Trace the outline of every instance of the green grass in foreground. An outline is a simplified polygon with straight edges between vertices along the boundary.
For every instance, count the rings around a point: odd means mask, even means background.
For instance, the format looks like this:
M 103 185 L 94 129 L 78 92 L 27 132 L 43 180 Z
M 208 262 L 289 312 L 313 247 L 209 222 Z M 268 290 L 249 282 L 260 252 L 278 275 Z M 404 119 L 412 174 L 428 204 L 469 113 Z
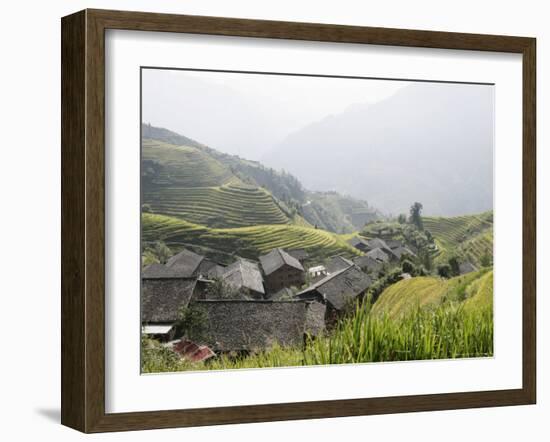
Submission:
M 179 359 L 169 351 L 150 341 L 144 341 L 142 370 L 147 373 L 169 371 L 234 369 L 377 362 L 493 356 L 493 346 L 492 272 L 485 272 L 468 282 L 472 291 L 464 301 L 455 301 L 461 297 L 460 291 L 464 289 L 464 284 L 456 283 L 454 289 L 444 291 L 446 295 L 439 304 L 430 304 L 429 309 L 418 304 L 413 308 L 406 309 L 400 316 L 374 312 L 368 300 L 357 306 L 355 313 L 340 322 L 336 329 L 329 335 L 309 341 L 304 348 L 282 348 L 276 345 L 267 351 L 240 358 L 221 356 L 206 362 L 193 364 Z

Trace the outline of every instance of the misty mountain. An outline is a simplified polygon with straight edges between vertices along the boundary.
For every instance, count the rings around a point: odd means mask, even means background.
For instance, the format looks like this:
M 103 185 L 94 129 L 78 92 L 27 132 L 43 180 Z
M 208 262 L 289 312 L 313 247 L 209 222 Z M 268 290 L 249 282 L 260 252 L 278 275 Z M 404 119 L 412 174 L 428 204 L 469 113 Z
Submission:
M 372 205 L 386 212 L 396 214 L 407 211 L 413 201 L 423 202 L 425 214 L 450 216 L 492 210 L 493 186 L 493 86 L 426 83 L 414 83 L 398 91 L 392 96 L 375 104 L 350 106 L 346 111 L 323 119 L 291 134 L 263 158 L 263 162 L 278 169 L 283 169 L 296 176 L 306 188 L 324 191 L 334 191 L 368 201 Z
M 235 155 L 224 153 L 183 135 L 148 124 L 142 124 L 142 188 L 144 204 L 156 213 L 179 217 L 188 221 L 213 227 L 238 227 L 259 224 L 276 224 L 285 223 L 314 226 L 337 233 L 349 233 L 363 227 L 366 222 L 380 219 L 382 214 L 366 202 L 333 192 L 313 192 L 304 188 L 299 180 L 290 174 L 266 167 L 259 162 L 247 160 Z

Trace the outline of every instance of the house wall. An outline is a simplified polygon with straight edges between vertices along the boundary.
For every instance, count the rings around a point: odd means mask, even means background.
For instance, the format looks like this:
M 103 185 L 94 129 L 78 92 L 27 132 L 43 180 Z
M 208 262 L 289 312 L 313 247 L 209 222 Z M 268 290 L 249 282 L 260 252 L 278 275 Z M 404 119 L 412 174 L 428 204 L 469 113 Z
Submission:
M 265 284 L 267 292 L 275 292 L 285 287 L 293 287 L 291 286 L 299 287 L 305 283 L 305 272 L 290 266 L 285 265 L 264 278 Z

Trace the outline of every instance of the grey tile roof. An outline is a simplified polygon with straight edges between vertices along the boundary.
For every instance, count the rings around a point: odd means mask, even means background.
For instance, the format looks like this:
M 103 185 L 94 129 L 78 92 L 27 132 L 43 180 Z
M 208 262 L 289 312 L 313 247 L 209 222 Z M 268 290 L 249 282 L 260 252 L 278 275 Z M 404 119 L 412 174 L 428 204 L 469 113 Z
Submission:
M 159 278 L 173 278 L 178 276 L 177 272 L 162 264 L 158 263 L 153 263 L 146 267 L 142 272 L 142 278 L 158 279 Z
M 330 258 L 328 262 L 325 267 L 328 273 L 331 274 L 343 269 L 344 269 L 354 264 L 353 263 L 352 261 L 343 257 L 339 255 Z
M 259 257 L 265 275 L 269 275 L 277 270 L 286 264 L 287 265 L 302 271 L 304 271 L 303 267 L 299 261 L 281 248 L 277 248 L 272 250 L 268 253 Z
M 366 256 L 367 256 L 381 262 L 388 262 L 390 258 L 390 255 L 385 251 L 379 248 L 375 248 L 367 253 Z
M 355 236 L 348 240 L 348 243 L 352 246 L 357 248 L 359 246 L 368 247 L 368 241 L 363 238 L 357 237 L 359 236 Z
M 261 294 L 265 294 L 262 275 L 258 265 L 256 263 L 240 258 L 237 261 L 227 267 L 221 278 L 235 287 L 240 288 L 245 288 Z
M 336 310 L 340 310 L 344 308 L 349 299 L 353 299 L 365 291 L 372 283 L 370 277 L 355 266 L 352 266 L 327 276 L 295 295 L 301 299 L 314 299 L 320 295 L 322 299 L 331 304 Z
M 225 273 L 226 269 L 225 267 L 205 257 L 201 262 L 197 268 L 195 273 L 204 277 L 210 278 L 214 278 L 221 277 Z
M 354 264 L 364 270 L 368 272 L 377 272 L 381 270 L 383 265 L 382 263 L 371 257 L 366 255 L 362 255 L 353 259 Z
M 406 247 L 400 246 L 402 247 L 399 247 L 392 249 L 392 251 L 397 258 L 399 259 L 404 255 L 409 255 L 413 257 L 416 257 L 416 254 L 411 250 L 407 247 Z
M 193 332 L 189 337 L 195 342 L 207 345 L 216 351 L 239 351 L 244 350 L 253 351 L 267 349 L 276 343 L 283 346 L 302 346 L 305 333 L 315 335 L 321 333 L 324 329 L 324 317 L 325 307 L 314 302 L 292 301 L 271 301 L 201 300 L 193 303 L 193 307 L 201 309 L 207 319 L 205 330 Z
M 377 249 L 375 248 L 386 249 L 391 250 L 391 249 L 388 245 L 383 239 L 379 238 L 372 238 L 367 241 L 369 249 Z
M 385 242 L 389 248 L 393 249 L 404 246 L 404 245 L 402 241 L 390 239 L 391 240 L 385 240 Z
M 173 256 L 167 261 L 166 266 L 170 268 L 174 271 L 181 277 L 192 277 L 195 273 L 202 261 L 203 261 L 204 257 L 186 249 Z
M 164 278 L 162 279 L 142 279 L 141 302 L 141 319 L 143 323 L 152 323 L 173 322 L 179 319 L 178 315 L 181 308 L 188 305 L 192 297 L 196 282 L 194 279 L 172 278 Z
M 287 253 L 295 258 L 300 261 L 302 261 L 308 258 L 309 256 L 308 251 L 302 248 L 300 249 L 295 249 L 287 250 Z

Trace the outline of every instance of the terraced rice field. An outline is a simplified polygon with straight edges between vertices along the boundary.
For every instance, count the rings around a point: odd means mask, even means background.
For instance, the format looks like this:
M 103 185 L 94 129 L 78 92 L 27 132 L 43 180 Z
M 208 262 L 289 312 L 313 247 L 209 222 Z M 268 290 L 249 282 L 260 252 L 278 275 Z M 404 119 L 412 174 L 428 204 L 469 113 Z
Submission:
M 284 224 L 289 222 L 288 218 L 275 202 L 272 196 L 262 189 L 249 187 L 230 185 L 216 187 L 202 187 L 188 188 L 172 187 L 144 190 L 143 195 L 144 202 L 150 205 L 154 212 L 183 219 L 187 221 L 212 227 L 235 227 L 250 226 L 262 224 Z
M 224 227 L 228 228 L 266 224 L 289 224 L 289 218 L 276 202 L 271 194 L 263 189 L 245 184 L 225 166 L 209 154 L 195 147 L 173 145 L 153 140 L 144 140 L 142 152 L 142 181 L 143 203 L 149 205 L 153 212 L 175 217 L 194 223 L 214 227 Z
M 492 309 L 493 291 L 493 270 L 484 269 L 479 271 L 449 279 L 444 279 L 432 277 L 418 277 L 401 281 L 388 287 L 380 296 L 374 304 L 372 311 L 374 315 L 386 315 L 392 319 L 397 319 L 412 312 L 416 309 L 436 308 L 444 303 L 449 302 L 461 303 L 466 309 L 477 309 L 483 307 Z
M 436 261 L 443 261 L 449 258 L 452 254 L 456 254 L 466 259 L 471 260 L 474 264 L 478 264 L 482 256 L 487 253 L 492 257 L 493 245 L 493 216 L 492 211 L 477 215 L 472 215 L 449 218 L 433 217 L 423 217 L 424 227 L 431 232 L 439 248 L 440 252 Z
M 276 247 L 281 247 L 286 249 L 303 248 L 307 250 L 311 259 L 323 259 L 329 256 L 341 253 L 349 257 L 356 256 L 359 252 L 347 244 L 344 237 L 323 230 L 293 225 L 260 225 L 248 227 L 232 228 L 210 228 L 163 215 L 145 213 L 142 217 L 142 238 L 144 242 L 162 240 L 176 252 L 187 245 L 195 245 L 229 254 L 237 253 L 242 257 L 254 259 Z
M 206 153 L 194 147 L 182 146 L 176 146 L 154 140 L 143 140 L 142 151 L 143 173 L 150 172 L 154 177 L 152 184 L 160 186 L 195 187 L 217 186 L 230 183 L 236 184 L 240 182 L 229 169 Z

